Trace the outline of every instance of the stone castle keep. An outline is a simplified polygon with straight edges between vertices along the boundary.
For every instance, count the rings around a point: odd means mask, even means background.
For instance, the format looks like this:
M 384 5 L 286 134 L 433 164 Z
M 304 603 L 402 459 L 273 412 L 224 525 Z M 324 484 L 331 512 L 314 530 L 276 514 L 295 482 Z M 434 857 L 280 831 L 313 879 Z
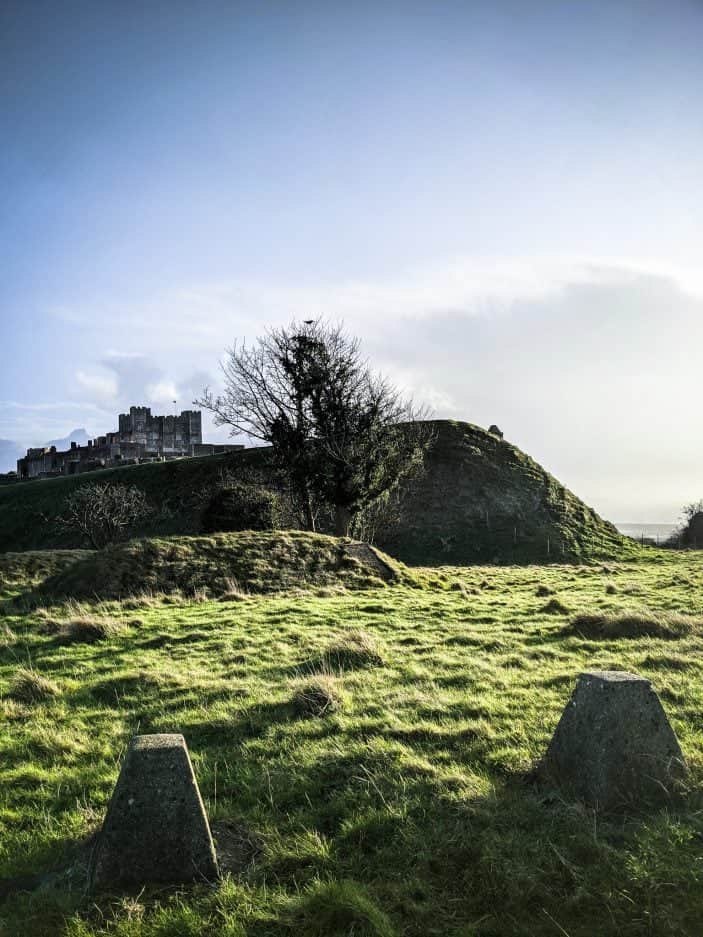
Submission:
M 149 407 L 133 406 L 128 413 L 118 415 L 118 431 L 94 438 L 83 447 L 74 442 L 68 450 L 58 452 L 55 446 L 28 449 L 26 456 L 17 461 L 17 473 L 20 478 L 26 479 L 60 475 L 69 475 L 100 468 L 180 457 L 209 455 L 243 449 L 242 445 L 206 444 L 202 442 L 201 411 L 186 410 L 177 415 L 153 416 Z
M 181 415 L 153 416 L 149 407 L 131 407 L 128 414 L 120 414 L 118 420 L 118 433 L 109 436 L 118 436 L 121 443 L 132 443 L 145 446 L 147 452 L 154 453 L 185 455 L 191 453 L 191 447 L 202 444 L 201 411 L 182 410 Z

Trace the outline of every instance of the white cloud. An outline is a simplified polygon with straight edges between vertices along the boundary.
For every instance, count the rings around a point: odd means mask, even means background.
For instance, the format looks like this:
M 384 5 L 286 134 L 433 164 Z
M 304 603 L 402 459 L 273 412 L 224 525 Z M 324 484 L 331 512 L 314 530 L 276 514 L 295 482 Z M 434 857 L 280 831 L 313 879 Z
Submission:
M 174 382 L 165 380 L 146 385 L 146 398 L 151 406 L 160 404 L 168 407 L 170 412 L 174 400 L 178 401 L 180 396 L 179 391 Z M 190 399 L 187 404 L 190 405 Z
M 580 285 L 607 286 L 641 282 L 643 277 L 652 278 L 694 297 L 703 297 L 703 271 L 635 258 L 603 258 L 596 256 L 554 255 L 510 258 L 458 258 L 453 261 L 375 281 L 344 281 L 312 284 L 296 283 L 271 283 L 244 279 L 176 287 L 128 305 L 105 303 L 96 311 L 95 302 L 83 309 L 62 307 L 59 313 L 72 323 L 82 322 L 85 329 L 95 328 L 103 340 L 121 344 L 126 328 L 141 351 L 111 351 L 102 363 L 117 368 L 150 355 L 164 368 L 167 353 L 172 365 L 181 368 L 186 360 L 200 368 L 209 367 L 235 339 L 254 339 L 264 328 L 296 319 L 324 317 L 344 321 L 352 331 L 391 336 L 398 324 L 448 315 L 483 318 L 502 314 L 518 303 L 546 301 Z
M 88 393 L 92 398 L 105 403 L 112 401 L 116 398 L 118 390 L 118 384 L 116 376 L 112 374 L 108 374 L 88 373 L 78 369 L 75 375 L 76 380 L 79 386 Z
M 122 361 L 131 361 L 135 360 L 139 361 L 143 360 L 145 356 L 143 352 L 125 351 L 111 349 L 106 352 L 105 357 L 105 362 L 114 362 L 118 363 Z
M 560 256 L 505 259 L 462 259 L 381 281 L 345 281 L 317 285 L 275 284 L 243 280 L 172 291 L 166 296 L 152 300 L 148 307 L 157 315 L 147 318 L 152 322 L 170 322 L 174 336 L 185 327 L 195 340 L 211 344 L 213 339 L 223 342 L 223 329 L 236 323 L 239 334 L 258 334 L 263 326 L 293 318 L 319 318 L 342 319 L 352 324 L 377 327 L 397 320 L 426 319 L 438 315 L 484 316 L 497 313 L 519 302 L 545 300 L 575 286 L 621 284 L 647 277 L 668 281 L 692 296 L 703 297 L 703 273 L 697 270 L 623 258 L 618 260 L 564 255 Z M 140 313 L 135 313 L 134 322 L 145 321 Z

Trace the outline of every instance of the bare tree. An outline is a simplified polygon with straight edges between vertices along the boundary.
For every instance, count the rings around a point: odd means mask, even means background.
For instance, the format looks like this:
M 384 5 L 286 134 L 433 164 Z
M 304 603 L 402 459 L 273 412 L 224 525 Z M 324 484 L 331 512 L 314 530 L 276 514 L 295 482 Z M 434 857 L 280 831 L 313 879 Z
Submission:
M 110 543 L 127 538 L 137 522 L 151 514 L 152 510 L 143 491 L 137 487 L 116 483 L 90 483 L 80 487 L 65 499 L 65 510 L 59 519 L 60 526 L 69 531 L 79 533 L 96 549 L 100 549 Z
M 307 528 L 314 531 L 316 511 L 321 502 L 333 506 L 336 534 L 348 535 L 353 518 L 364 508 L 391 490 L 408 471 L 416 468 L 433 436 L 427 424 L 420 422 L 424 415 L 387 380 L 372 372 L 362 356 L 358 339 L 349 336 L 342 326 L 320 321 L 308 321 L 269 331 L 252 346 L 234 345 L 223 362 L 224 392 L 216 397 L 207 388 L 197 404 L 213 412 L 216 425 L 230 425 L 233 436 L 242 433 L 272 445 L 276 462 L 287 471 L 300 499 Z

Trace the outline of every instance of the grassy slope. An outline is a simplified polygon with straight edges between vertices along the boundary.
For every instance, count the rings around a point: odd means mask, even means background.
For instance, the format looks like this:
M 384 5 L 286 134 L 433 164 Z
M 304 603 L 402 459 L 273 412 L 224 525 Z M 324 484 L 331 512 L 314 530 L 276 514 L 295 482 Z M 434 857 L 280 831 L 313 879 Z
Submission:
M 379 539 L 379 546 L 406 562 L 422 564 L 433 563 L 466 564 L 480 562 L 546 562 L 620 555 L 631 549 L 613 525 L 603 520 L 529 456 L 506 440 L 502 440 L 471 424 L 447 420 L 435 421 L 436 441 L 428 457 L 428 472 L 413 485 L 403 507 L 401 520 L 396 530 Z
M 152 463 L 105 470 L 64 478 L 48 479 L 0 487 L 0 551 L 73 547 L 81 545 L 57 529 L 53 521 L 62 511 L 65 497 L 82 484 L 107 481 L 134 484 L 144 490 L 151 503 L 158 507 L 158 513 L 138 532 L 145 534 L 191 533 L 198 530 L 199 509 L 195 495 L 204 487 L 214 482 L 222 471 L 232 465 L 248 464 L 261 456 L 255 449 L 242 454 L 178 460 L 162 463 Z
M 703 636 L 696 618 L 686 637 L 589 640 L 563 630 L 572 613 L 648 608 L 653 619 L 674 612 L 703 616 L 703 573 L 697 556 L 649 552 L 639 562 L 597 567 L 443 569 L 425 590 L 396 586 L 331 597 L 258 597 L 236 602 L 148 601 L 69 609 L 65 614 L 117 618 L 124 626 L 101 644 L 61 646 L 45 627 L 52 614 L 6 612 L 0 660 L 0 877 L 34 874 L 59 861 L 67 846 L 97 829 L 117 775 L 119 760 L 131 733 L 182 730 L 190 747 L 202 792 L 222 847 L 226 820 L 238 834 L 233 873 L 219 886 L 87 900 L 75 878 L 0 903 L 0 934 L 145 937 L 229 937 L 369 935 L 480 937 L 698 935 L 703 917 L 703 728 Z M 581 669 L 626 668 L 651 677 L 693 769 L 691 793 L 670 810 L 606 817 L 524 784 L 521 778 L 543 751 Z M 347 669 L 336 679 L 346 705 L 325 717 L 301 718 L 292 703 L 299 675 L 334 642 L 360 627 L 381 645 L 385 662 Z M 61 691 L 43 702 L 25 704 L 7 696 L 18 667 L 28 663 Z M 556 594 L 538 597 L 539 585 Z
M 455 563 L 556 561 L 621 555 L 632 549 L 609 523 L 605 522 L 526 454 L 471 424 L 452 421 L 435 421 L 436 443 L 429 455 L 427 475 L 411 487 L 399 525 L 379 540 L 379 546 L 404 561 L 421 565 Z M 136 533 L 143 535 L 193 534 L 199 532 L 199 493 L 213 483 L 225 466 L 232 472 L 266 462 L 266 451 L 259 449 L 228 456 L 128 467 L 69 478 L 33 482 L 0 488 L 0 551 L 81 545 L 56 529 L 53 519 L 62 511 L 63 498 L 78 485 L 97 480 L 125 481 L 142 487 L 158 512 Z

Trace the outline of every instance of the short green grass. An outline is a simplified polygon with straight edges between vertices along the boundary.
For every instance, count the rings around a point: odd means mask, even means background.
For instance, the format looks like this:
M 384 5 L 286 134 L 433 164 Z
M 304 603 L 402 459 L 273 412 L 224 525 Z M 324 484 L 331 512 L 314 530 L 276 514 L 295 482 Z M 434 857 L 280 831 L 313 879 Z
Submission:
M 703 569 L 698 555 L 643 552 L 639 561 L 603 566 L 441 568 L 417 583 L 327 595 L 232 595 L 232 601 L 157 596 L 41 609 L 9 601 L 33 583 L 5 572 L 0 639 L 0 897 L 0 934 L 15 937 L 204 937 L 336 937 L 447 937 L 700 935 L 703 912 Z M 654 811 L 605 816 L 530 783 L 526 775 L 543 753 L 580 670 L 627 669 L 651 677 L 691 766 L 690 789 L 680 801 Z M 91 898 L 84 894 L 85 841 L 101 823 L 128 740 L 136 732 L 184 733 L 226 870 L 221 884 Z M 93 643 L 60 641 L 61 620 L 118 621 Z

